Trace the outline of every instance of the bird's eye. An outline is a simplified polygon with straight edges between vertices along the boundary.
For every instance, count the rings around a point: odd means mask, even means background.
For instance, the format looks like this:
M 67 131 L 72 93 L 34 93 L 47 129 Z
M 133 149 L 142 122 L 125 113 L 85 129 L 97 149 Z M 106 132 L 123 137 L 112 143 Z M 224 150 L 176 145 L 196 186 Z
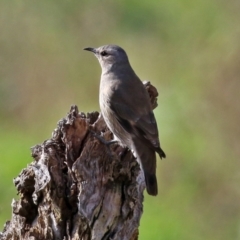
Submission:
M 103 51 L 99 54 L 101 54 L 101 56 L 107 56 L 109 54 L 105 51 Z

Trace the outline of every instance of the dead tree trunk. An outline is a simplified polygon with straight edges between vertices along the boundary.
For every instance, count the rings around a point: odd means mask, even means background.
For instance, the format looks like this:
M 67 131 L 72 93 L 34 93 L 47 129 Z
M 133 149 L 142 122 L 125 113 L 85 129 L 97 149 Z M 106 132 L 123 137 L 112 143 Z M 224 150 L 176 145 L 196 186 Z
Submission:
M 72 106 L 67 116 L 59 121 L 57 128 L 53 131 L 52 138 L 32 148 L 32 154 L 34 161 L 13 180 L 21 199 L 12 202 L 12 219 L 5 224 L 3 231 L 0 235 L 0 240 L 18 240 L 22 239 L 43 240 L 61 239 L 70 240 L 105 240 L 109 239 L 134 240 L 138 239 L 138 227 L 143 208 L 143 193 L 145 186 L 144 177 L 138 163 L 129 150 L 123 148 L 117 144 L 107 146 L 97 139 L 94 134 L 102 135 L 105 140 L 112 140 L 112 136 L 99 112 L 93 112 L 86 115 L 78 111 L 77 106 Z M 153 108 L 157 107 L 157 91 L 148 81 L 145 85 L 149 93 Z

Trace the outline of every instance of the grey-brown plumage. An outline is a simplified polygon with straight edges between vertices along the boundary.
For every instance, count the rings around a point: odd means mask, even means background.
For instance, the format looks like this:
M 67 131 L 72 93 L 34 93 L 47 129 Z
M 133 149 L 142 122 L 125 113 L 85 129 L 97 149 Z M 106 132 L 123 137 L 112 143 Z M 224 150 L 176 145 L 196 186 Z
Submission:
M 131 67 L 127 55 L 123 49 L 115 45 L 107 45 L 97 48 L 87 48 L 83 49 L 93 52 L 98 59 L 100 63 L 102 70 L 100 86 L 100 93 L 99 98 L 101 111 L 106 124 L 123 146 L 126 146 L 134 151 L 137 158 L 144 172 L 147 191 L 150 195 L 157 195 L 156 162 L 156 158 L 155 151 L 159 154 L 160 158 L 166 158 L 165 154 L 161 148 L 158 136 L 157 124 L 151 107 L 149 96 L 142 82 L 135 73 Z

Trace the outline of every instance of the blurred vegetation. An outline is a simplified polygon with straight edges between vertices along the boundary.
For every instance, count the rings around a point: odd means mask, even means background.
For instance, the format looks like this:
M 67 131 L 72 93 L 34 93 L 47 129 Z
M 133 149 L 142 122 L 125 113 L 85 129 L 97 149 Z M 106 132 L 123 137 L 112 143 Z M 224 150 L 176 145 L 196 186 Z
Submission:
M 29 148 L 34 145 L 50 137 L 57 121 L 67 113 L 71 104 L 77 104 L 82 112 L 98 110 L 98 91 L 100 72 L 99 64 L 93 56 L 83 51 L 84 47 L 102 45 L 112 43 L 122 46 L 127 52 L 133 67 L 141 78 L 150 80 L 159 90 L 159 107 L 154 111 L 158 121 L 162 145 L 167 155 L 167 160 L 158 161 L 159 196 L 155 198 L 145 195 L 144 210 L 140 228 L 140 239 L 165 240 L 215 240 L 240 239 L 240 175 L 239 171 L 240 159 L 240 104 L 239 100 L 240 86 L 240 14 L 240 2 L 236 0 L 223 1 L 215 0 L 179 0 L 144 1 L 128 0 L 115 1 L 105 0 L 72 1 L 62 0 L 43 1 L 23 0 L 0 0 L 0 157 L 1 161 L 0 176 L 0 226 L 11 217 L 11 200 L 17 197 L 12 180 L 31 160 Z

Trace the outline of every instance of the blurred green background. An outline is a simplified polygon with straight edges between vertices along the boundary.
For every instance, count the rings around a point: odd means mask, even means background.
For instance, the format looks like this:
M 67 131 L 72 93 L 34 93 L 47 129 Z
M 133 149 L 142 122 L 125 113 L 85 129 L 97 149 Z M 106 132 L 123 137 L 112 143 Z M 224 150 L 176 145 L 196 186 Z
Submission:
M 40 1 L 28 0 L 0 0 L 0 7 L 0 185 L 0 230 L 7 219 L 11 218 L 11 200 L 17 197 L 12 181 L 27 164 L 31 162 L 30 147 L 49 138 L 59 119 L 65 116 L 72 104 L 77 104 L 80 110 L 87 112 L 98 110 L 98 92 L 100 73 L 100 67 L 94 56 L 81 50 L 85 47 L 94 47 L 111 43 L 120 45 L 127 51 L 132 65 L 141 79 L 150 81 L 159 89 L 159 106 L 155 111 L 159 127 L 162 146 L 167 154 L 167 160 L 158 161 L 159 194 L 156 198 L 145 195 L 144 210 L 140 228 L 140 240 L 189 240 L 213 240 L 240 239 L 240 174 L 239 170 L 240 158 L 240 0 L 223 1 L 219 0 L 159 0 L 140 1 L 132 0 L 85 0 L 79 1 L 71 0 L 44 0 Z

